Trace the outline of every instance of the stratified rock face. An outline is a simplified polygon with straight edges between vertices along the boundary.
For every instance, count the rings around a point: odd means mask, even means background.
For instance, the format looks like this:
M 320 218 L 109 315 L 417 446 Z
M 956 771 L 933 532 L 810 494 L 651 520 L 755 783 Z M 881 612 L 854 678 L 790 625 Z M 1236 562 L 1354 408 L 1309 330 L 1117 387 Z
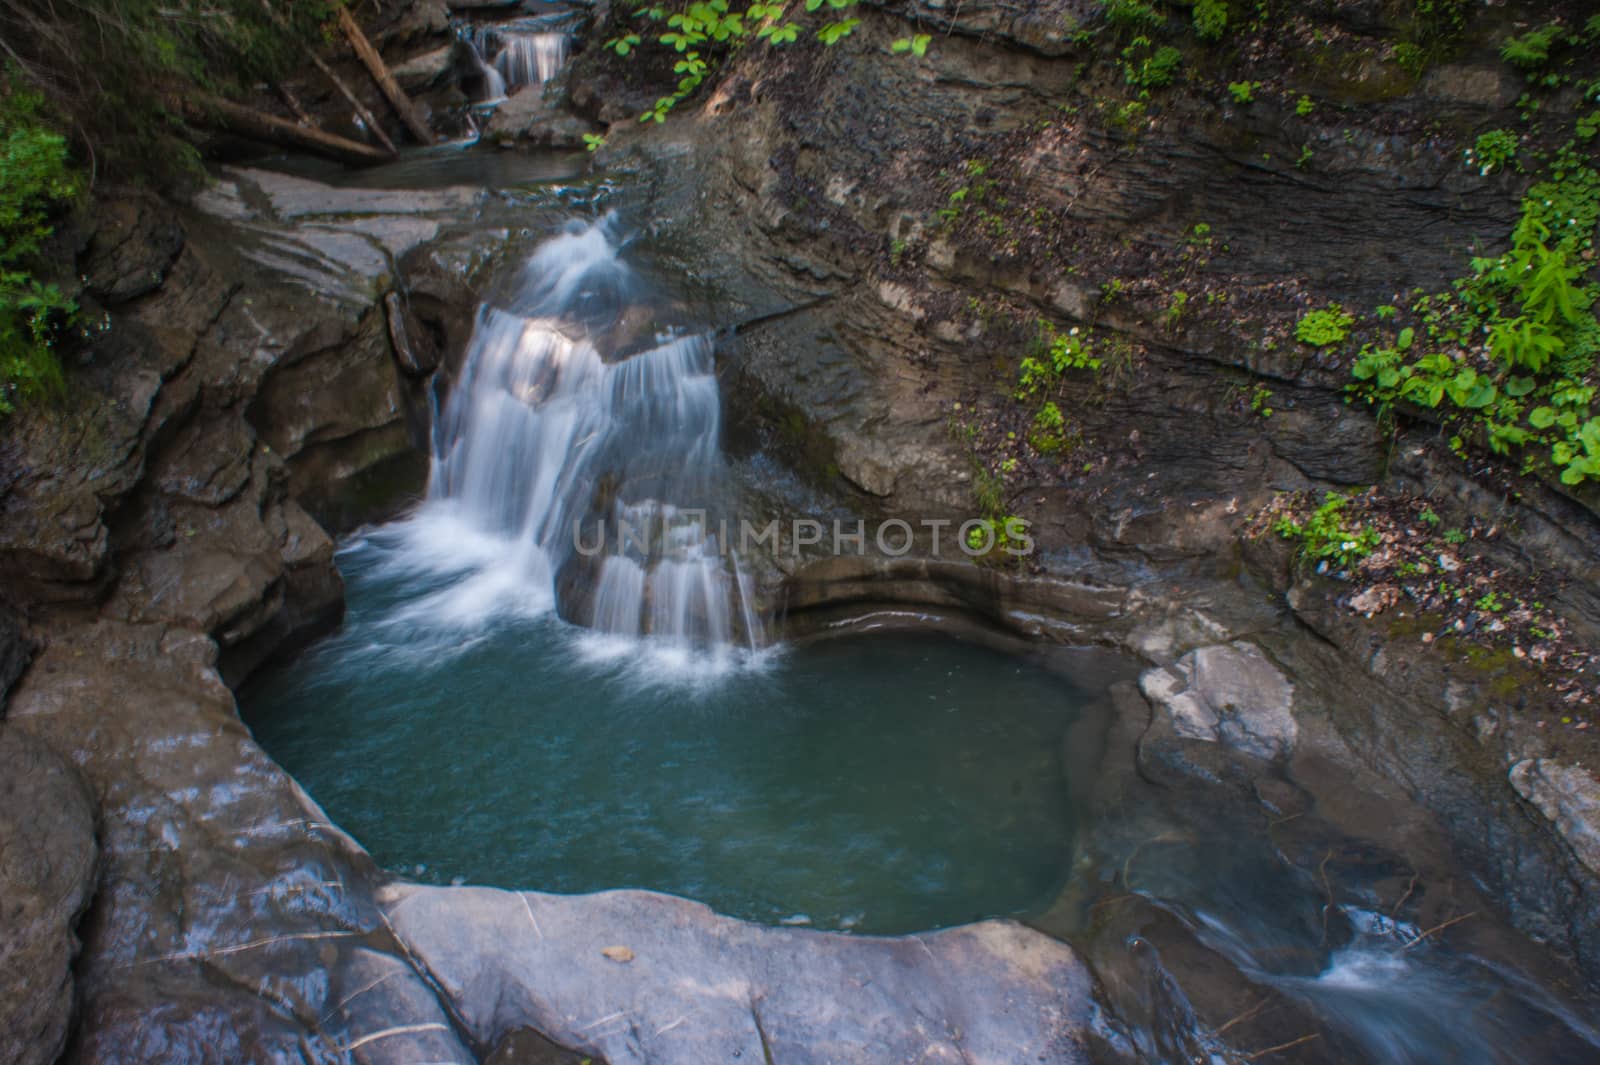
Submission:
M 391 928 L 438 985 L 475 1042 L 491 1046 L 525 1026 L 617 1065 L 695 1065 L 724 1061 L 843 1065 L 915 1062 L 978 1065 L 1086 1062 L 1083 1040 L 1092 1007 L 1088 971 L 1066 945 L 1009 921 L 990 921 L 933 933 L 889 939 L 757 926 L 717 915 L 703 904 L 648 892 L 618 891 L 577 897 L 483 889 L 399 887 L 382 898 Z
M 1291 754 L 1299 731 L 1292 712 L 1293 687 L 1280 671 L 1253 643 L 1241 642 L 1201 648 L 1182 657 L 1171 667 L 1148 670 L 1139 681 L 1145 696 L 1171 716 L 1177 734 L 1186 738 L 1225 743 L 1246 753 L 1271 760 Z
M 1542 758 L 1525 760 L 1513 765 L 1509 775 L 1512 785 L 1522 797 L 1532 803 L 1550 821 L 1578 858 L 1590 870 L 1600 876 L 1600 782 L 1585 769 Z
M 66 1043 L 74 999 L 71 966 L 79 945 L 73 928 L 93 891 L 96 852 L 93 806 L 78 772 L 47 747 L 17 729 L 0 725 L 0 1060 L 17 1065 L 50 1065 L 58 1059 Z

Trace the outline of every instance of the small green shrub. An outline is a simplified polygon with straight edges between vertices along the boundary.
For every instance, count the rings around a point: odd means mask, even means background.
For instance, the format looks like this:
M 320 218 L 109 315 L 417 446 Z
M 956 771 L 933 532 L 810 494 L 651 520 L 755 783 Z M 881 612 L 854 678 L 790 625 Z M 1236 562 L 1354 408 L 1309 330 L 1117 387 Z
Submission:
M 1140 37 L 1123 52 L 1126 82 L 1142 90 L 1165 88 L 1172 84 L 1183 62 L 1183 55 L 1177 48 L 1165 45 L 1144 57 L 1138 53 L 1150 44 L 1146 38 Z
M 1066 446 L 1065 419 L 1058 405 L 1052 401 L 1044 404 L 1035 415 L 1028 438 L 1030 445 L 1042 455 L 1054 455 L 1060 453 Z
M 1187 307 L 1190 297 L 1189 292 L 1178 290 L 1172 294 L 1165 312 L 1164 321 L 1169 330 L 1175 329 L 1179 325 Z
M 1202 40 L 1214 41 L 1220 40 L 1226 30 L 1228 21 L 1228 8 L 1226 0 L 1195 0 L 1192 16 L 1196 34 Z
M 1521 36 L 1508 38 L 1502 45 L 1501 55 L 1504 60 L 1512 65 L 1529 72 L 1537 71 L 1549 61 L 1551 47 L 1556 44 L 1561 34 L 1559 25 L 1552 23 L 1531 31 Z
M 1504 129 L 1495 129 L 1478 136 L 1473 149 L 1467 152 L 1467 164 L 1478 168 L 1481 175 L 1486 176 L 1514 161 L 1520 141 L 1514 132 Z
M 1300 560 L 1310 563 L 1326 562 L 1335 569 L 1348 569 L 1373 552 L 1380 542 L 1379 533 L 1371 527 L 1347 522 L 1344 512 L 1350 501 L 1348 497 L 1330 491 L 1323 502 L 1302 524 L 1286 516 L 1274 524 L 1273 531 L 1283 538 L 1297 541 Z
M 1140 0 L 1107 0 L 1104 10 L 1107 21 L 1118 28 L 1139 31 L 1145 31 L 1157 29 L 1165 23 L 1165 16 L 1151 5 Z
M 1307 95 L 1302 95 L 1298 100 L 1296 106 L 1296 114 L 1302 117 L 1308 116 L 1315 111 L 1316 105 L 1314 101 Z
M 77 310 L 55 285 L 41 281 L 37 276 L 43 244 L 52 234 L 56 217 L 77 195 L 77 182 L 70 167 L 65 139 L 46 126 L 41 116 L 42 98 L 35 94 L 0 88 L 0 164 L 0 415 L 12 411 L 18 401 L 59 390 L 62 377 L 53 349 L 54 330 Z
M 1314 347 L 1328 347 L 1344 342 L 1356 320 L 1337 303 L 1330 303 L 1327 308 L 1310 312 L 1298 322 L 1296 329 L 1296 340 Z
M 1253 102 L 1255 91 L 1261 88 L 1261 82 L 1234 82 L 1229 84 L 1228 89 L 1236 103 L 1243 105 Z
M 895 54 L 904 54 L 908 52 L 918 57 L 924 57 L 931 42 L 932 38 L 930 34 L 918 34 L 914 36 L 896 39 L 891 46 L 891 51 Z

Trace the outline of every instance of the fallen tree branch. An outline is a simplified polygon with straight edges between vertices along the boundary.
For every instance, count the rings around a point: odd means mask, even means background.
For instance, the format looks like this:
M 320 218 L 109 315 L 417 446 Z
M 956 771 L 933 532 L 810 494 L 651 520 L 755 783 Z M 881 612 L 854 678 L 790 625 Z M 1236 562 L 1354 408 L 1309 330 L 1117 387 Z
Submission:
M 330 133 L 314 127 L 303 126 L 267 113 L 216 97 L 206 97 L 185 105 L 190 117 L 202 124 L 221 128 L 247 138 L 302 149 L 355 165 L 368 165 L 391 160 L 391 154 L 379 148 Z
M 338 20 L 343 33 L 411 135 L 421 144 L 432 144 L 435 138 L 409 98 L 394 79 L 379 54 L 356 23 L 346 7 L 338 9 Z

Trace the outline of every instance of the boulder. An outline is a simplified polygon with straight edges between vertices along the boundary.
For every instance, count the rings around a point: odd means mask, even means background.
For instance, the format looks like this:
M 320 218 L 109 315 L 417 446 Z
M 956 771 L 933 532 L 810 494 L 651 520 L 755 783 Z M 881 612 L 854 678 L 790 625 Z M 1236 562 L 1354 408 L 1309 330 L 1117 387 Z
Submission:
M 536 88 L 529 88 L 510 97 L 495 110 L 485 129 L 485 135 L 489 140 L 501 143 L 516 142 L 540 147 L 563 148 L 584 148 L 583 134 L 600 132 L 601 127 L 568 111 Z
M 534 1028 L 557 1042 L 617 1065 L 699 1065 L 709 1061 L 784 1062 L 788 1065 L 911 1062 L 975 1065 L 1088 1061 L 1083 1041 L 1094 1011 L 1089 972 L 1067 945 L 1010 921 L 994 920 L 928 934 L 884 939 L 760 926 L 717 915 L 703 904 L 645 891 L 615 891 L 583 896 L 402 885 L 388 889 L 381 898 L 391 928 L 451 1004 L 453 1014 L 476 1043 L 493 1046 L 521 1029 Z
M 0 725 L 0 1059 L 17 1065 L 50 1065 L 62 1055 L 74 1006 L 73 962 L 79 946 L 74 927 L 92 895 L 96 860 L 94 809 L 89 794 L 77 771 L 48 747 L 15 728 Z
M 1183 656 L 1172 666 L 1147 670 L 1140 678 L 1140 688 L 1149 700 L 1172 718 L 1177 734 L 1186 738 L 1226 744 L 1254 756 L 1271 760 L 1291 754 L 1299 731 L 1292 712 L 1293 686 L 1255 644 L 1239 641 L 1229 644 L 1204 647 Z

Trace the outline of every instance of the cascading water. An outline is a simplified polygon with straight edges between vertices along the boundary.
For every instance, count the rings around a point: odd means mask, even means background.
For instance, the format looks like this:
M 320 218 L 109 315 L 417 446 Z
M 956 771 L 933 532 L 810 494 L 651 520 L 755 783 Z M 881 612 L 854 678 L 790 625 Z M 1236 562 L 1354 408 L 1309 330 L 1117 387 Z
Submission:
M 576 225 L 539 248 L 524 268 L 510 307 L 482 307 L 459 381 L 438 422 L 428 500 L 418 519 L 424 526 L 442 514 L 507 548 L 484 569 L 522 585 L 522 600 L 560 606 L 563 615 L 620 638 L 646 636 L 682 649 L 756 648 L 763 638 L 749 578 L 711 528 L 724 481 L 719 447 L 720 403 L 709 337 L 681 329 L 638 330 L 648 294 L 635 273 L 620 258 L 610 218 L 592 226 Z
M 484 91 L 488 100 L 503 98 L 509 90 L 517 87 L 542 85 L 555 77 L 567 60 L 571 39 L 566 32 L 537 29 L 524 29 L 510 24 L 474 28 L 463 34 L 473 53 L 485 82 Z

